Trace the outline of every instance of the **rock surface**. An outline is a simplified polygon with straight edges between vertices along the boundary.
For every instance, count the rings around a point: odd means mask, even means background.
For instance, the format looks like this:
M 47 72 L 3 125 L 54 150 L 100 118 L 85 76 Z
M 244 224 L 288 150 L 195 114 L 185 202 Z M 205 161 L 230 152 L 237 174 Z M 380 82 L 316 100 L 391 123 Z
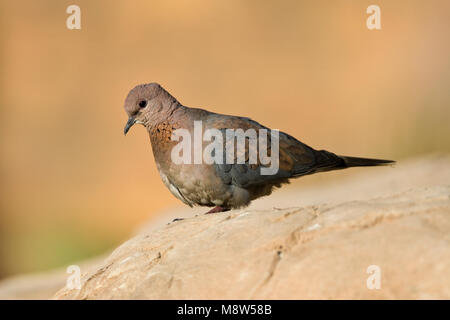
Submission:
M 376 168 L 335 175 L 339 178 L 329 183 L 303 187 L 289 186 L 245 209 L 210 215 L 193 216 L 193 212 L 204 213 L 204 208 L 175 210 L 141 228 L 137 234 L 107 257 L 82 265 L 81 290 L 63 287 L 67 274 L 62 273 L 6 280 L 0 286 L 0 298 L 49 298 L 59 284 L 60 289 L 52 298 L 59 299 L 324 299 L 450 299 L 450 156 L 434 156 L 401 163 L 394 168 Z M 369 266 L 378 266 L 380 273 L 380 289 L 367 289 L 367 279 L 375 275 L 367 273 Z M 185 217 L 185 219 L 167 224 L 173 217 Z M 25 279 L 31 283 L 27 288 Z
M 365 200 L 348 200 L 333 204 L 325 203 L 300 207 L 261 210 L 247 209 L 212 215 L 201 215 L 174 222 L 150 231 L 144 231 L 119 247 L 94 270 L 83 276 L 81 290 L 62 289 L 55 295 L 56 299 L 303 299 L 307 298 L 320 299 L 411 299 L 450 298 L 450 185 L 411 188 L 390 194 Z M 380 268 L 381 288 L 371 290 L 367 288 L 368 268 L 373 265 Z M 393 172 L 388 168 L 385 176 Z M 350 193 L 345 199 L 352 198 Z

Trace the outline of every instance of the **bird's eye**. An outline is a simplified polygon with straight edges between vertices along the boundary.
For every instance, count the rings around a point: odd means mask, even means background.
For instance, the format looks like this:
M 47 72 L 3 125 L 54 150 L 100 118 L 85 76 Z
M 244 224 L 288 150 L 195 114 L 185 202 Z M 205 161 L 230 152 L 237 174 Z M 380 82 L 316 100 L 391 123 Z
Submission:
M 147 101 L 145 100 L 140 100 L 138 104 L 140 108 L 145 108 L 147 105 Z

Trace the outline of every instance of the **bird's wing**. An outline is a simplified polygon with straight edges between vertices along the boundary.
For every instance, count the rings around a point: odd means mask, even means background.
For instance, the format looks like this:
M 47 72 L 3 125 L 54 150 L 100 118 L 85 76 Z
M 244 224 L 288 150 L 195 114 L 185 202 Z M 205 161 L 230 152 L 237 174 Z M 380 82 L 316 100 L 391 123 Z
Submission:
M 336 167 L 342 160 L 335 155 L 326 151 L 317 151 L 287 134 L 279 131 L 279 143 L 278 170 L 272 174 L 261 174 L 261 168 L 269 168 L 271 163 L 261 161 L 258 150 L 259 144 L 251 143 L 246 138 L 245 148 L 238 148 L 237 140 L 226 140 L 223 151 L 224 159 L 223 164 L 214 164 L 217 173 L 224 183 L 236 185 L 240 187 L 246 187 L 271 183 L 276 184 L 285 181 L 289 178 L 296 177 L 320 171 L 325 171 Z M 249 129 L 254 129 L 257 133 L 261 129 L 267 129 L 267 146 L 265 154 L 269 156 L 272 154 L 271 145 L 271 132 L 269 128 L 265 127 L 254 121 L 247 118 L 218 115 L 208 121 L 208 126 L 221 130 L 224 138 L 226 129 L 241 129 L 245 131 Z M 226 161 L 226 154 L 230 150 L 234 150 L 232 163 Z M 255 163 L 249 160 L 252 153 L 258 155 Z M 239 156 L 243 156 L 245 163 L 237 163 Z

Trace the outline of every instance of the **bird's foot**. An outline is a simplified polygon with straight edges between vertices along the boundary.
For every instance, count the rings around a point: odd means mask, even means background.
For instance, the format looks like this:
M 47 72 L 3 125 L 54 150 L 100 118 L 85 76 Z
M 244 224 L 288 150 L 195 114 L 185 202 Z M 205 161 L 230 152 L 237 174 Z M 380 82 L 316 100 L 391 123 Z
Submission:
M 217 206 L 215 207 L 209 211 L 204 214 L 209 214 L 221 212 L 225 212 L 230 210 L 229 208 L 225 208 L 220 206 Z

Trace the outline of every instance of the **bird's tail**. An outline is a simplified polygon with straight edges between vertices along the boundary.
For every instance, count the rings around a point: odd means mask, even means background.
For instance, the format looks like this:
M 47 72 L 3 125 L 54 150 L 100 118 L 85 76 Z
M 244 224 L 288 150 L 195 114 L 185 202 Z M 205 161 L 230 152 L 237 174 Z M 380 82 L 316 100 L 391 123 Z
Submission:
M 379 166 L 390 165 L 395 163 L 395 161 L 391 160 L 376 159 L 364 158 L 355 157 L 343 156 L 338 156 L 343 160 L 344 164 L 343 162 L 344 167 L 350 167 L 371 166 Z
M 380 166 L 394 164 L 396 161 L 388 160 L 376 159 L 364 158 L 345 156 L 339 156 L 333 153 L 323 150 L 318 151 L 314 150 L 315 164 L 311 167 L 306 170 L 304 166 L 300 166 L 298 171 L 293 173 L 292 177 L 297 177 L 310 174 L 321 172 L 344 169 L 352 167 L 375 166 Z

